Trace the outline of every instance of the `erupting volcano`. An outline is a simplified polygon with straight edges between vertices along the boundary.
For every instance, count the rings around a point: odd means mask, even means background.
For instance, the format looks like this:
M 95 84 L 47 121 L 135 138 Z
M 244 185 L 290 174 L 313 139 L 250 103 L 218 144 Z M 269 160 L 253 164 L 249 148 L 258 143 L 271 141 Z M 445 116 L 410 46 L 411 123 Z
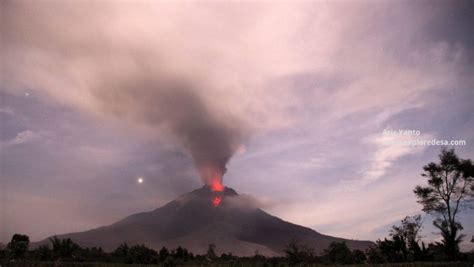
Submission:
M 206 165 L 204 166 L 200 166 L 200 172 L 201 178 L 206 185 L 212 193 L 211 200 L 212 205 L 215 207 L 219 206 L 222 201 L 222 195 L 225 188 L 222 182 L 225 169 L 221 170 L 213 165 Z
M 367 241 L 357 241 L 333 237 L 321 234 L 311 229 L 284 221 L 267 213 L 249 202 L 248 198 L 238 195 L 232 188 L 223 187 L 218 178 L 219 183 L 213 184 L 222 191 L 213 191 L 212 186 L 206 185 L 182 196 L 153 211 L 135 214 L 127 217 L 111 225 L 98 228 L 83 232 L 60 235 L 59 238 L 70 238 L 75 242 L 84 247 L 101 247 L 108 251 L 112 251 L 125 242 L 130 245 L 135 244 L 144 244 L 156 250 L 164 246 L 171 248 L 179 246 L 185 247 L 194 253 L 204 254 L 210 243 L 215 244 L 217 253 L 226 253 L 230 252 L 235 255 L 247 256 L 254 255 L 257 249 L 261 255 L 271 256 L 284 254 L 285 246 L 293 239 L 315 248 L 316 252 L 321 252 L 333 241 L 345 241 L 351 249 L 365 249 L 374 243 Z M 36 246 L 48 243 L 48 238 L 33 245 Z
M 282 255 L 285 246 L 294 238 L 313 247 L 318 251 L 322 251 L 333 241 L 346 241 L 351 248 L 366 249 L 372 242 L 346 240 L 323 235 L 311 229 L 289 223 L 268 214 L 237 194 L 234 190 L 223 186 L 223 178 L 229 161 L 237 150 L 242 147 L 249 134 L 249 127 L 243 118 L 234 117 L 234 113 L 221 110 L 222 106 L 215 103 L 215 98 L 203 93 L 207 91 L 200 82 L 172 75 L 168 72 L 160 72 L 158 68 L 150 68 L 146 64 L 129 75 L 119 75 L 105 78 L 93 90 L 94 103 L 101 112 L 137 124 L 142 124 L 161 140 L 164 136 L 177 145 L 190 156 L 204 186 L 180 197 L 153 211 L 135 214 L 113 224 L 84 232 L 61 235 L 60 238 L 70 238 L 83 247 L 99 246 L 110 252 L 124 242 L 131 244 L 144 244 L 157 250 L 164 246 L 171 248 L 181 245 L 195 253 L 204 254 L 209 244 L 216 244 L 218 253 L 229 252 L 238 255 L 254 255 L 257 250 L 264 255 Z M 47 239 L 39 243 L 48 243 Z

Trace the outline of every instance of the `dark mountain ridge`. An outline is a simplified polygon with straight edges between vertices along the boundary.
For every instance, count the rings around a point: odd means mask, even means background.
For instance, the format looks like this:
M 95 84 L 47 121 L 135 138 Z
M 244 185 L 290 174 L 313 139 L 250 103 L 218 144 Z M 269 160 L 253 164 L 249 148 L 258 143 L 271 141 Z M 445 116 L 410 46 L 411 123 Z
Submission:
M 84 247 L 100 246 L 107 251 L 112 251 L 124 242 L 131 244 L 144 244 L 158 251 L 163 246 L 170 248 L 180 246 L 188 248 L 192 252 L 201 254 L 206 252 L 209 244 L 215 244 L 218 253 L 231 252 L 235 255 L 254 255 L 257 250 L 261 254 L 269 256 L 281 255 L 286 245 L 292 240 L 306 244 L 314 248 L 316 252 L 320 252 L 328 246 L 332 241 L 345 241 L 351 249 L 365 249 L 374 243 L 367 241 L 361 241 L 342 239 L 321 234 L 309 228 L 287 222 L 265 212 L 237 194 L 233 189 L 227 188 L 221 193 L 222 203 L 215 208 L 211 203 L 214 193 L 205 186 L 183 195 L 159 208 L 152 211 L 134 214 L 123 219 L 113 224 L 82 232 L 58 235 L 59 238 L 70 238 L 75 242 Z M 47 239 L 36 244 L 48 243 Z

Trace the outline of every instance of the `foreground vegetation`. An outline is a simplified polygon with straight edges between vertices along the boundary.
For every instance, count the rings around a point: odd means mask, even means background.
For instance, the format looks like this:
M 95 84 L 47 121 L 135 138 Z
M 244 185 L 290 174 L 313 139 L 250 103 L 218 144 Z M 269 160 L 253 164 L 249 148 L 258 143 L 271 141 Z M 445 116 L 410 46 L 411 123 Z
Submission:
M 44 245 L 29 251 L 29 240 L 28 236 L 16 234 L 5 248 L 0 251 L 0 266 L 36 266 L 40 267 L 53 266 L 131 266 L 155 266 L 168 267 L 179 266 L 242 267 L 246 266 L 259 267 L 317 266 L 330 264 L 335 265 L 345 265 L 370 264 L 374 266 L 410 266 L 414 267 L 423 266 L 471 266 L 474 261 L 474 253 L 458 253 L 456 261 L 449 261 L 449 256 L 443 253 L 440 245 L 431 244 L 427 247 L 406 243 L 402 240 L 410 240 L 409 236 L 402 235 L 411 231 L 412 223 L 416 218 L 407 217 L 400 226 L 394 226 L 389 238 L 378 240 L 374 246 L 365 251 L 357 250 L 350 250 L 344 242 L 339 243 L 333 242 L 320 254 L 316 254 L 312 248 L 294 241 L 290 242 L 285 248 L 285 256 L 279 257 L 266 257 L 256 252 L 252 257 L 240 257 L 225 253 L 217 256 L 215 245 L 210 244 L 205 255 L 194 255 L 185 248 L 179 247 L 170 250 L 165 247 L 157 251 L 142 245 L 129 245 L 124 243 L 112 252 L 106 252 L 99 248 L 82 248 L 70 239 L 59 239 L 55 237 L 50 240 L 50 245 Z
M 109 263 L 88 263 L 66 262 L 59 263 L 55 262 L 16 262 L 8 265 L 12 267 L 28 267 L 32 266 L 39 267 L 59 267 L 57 266 L 66 267 L 132 267 L 130 266 L 139 267 L 166 267 L 166 265 L 162 264 L 144 265 L 146 264 L 131 264 Z M 467 262 L 466 262 L 418 262 L 414 263 L 398 263 L 376 264 L 369 264 L 371 265 L 363 264 L 345 265 L 333 264 L 329 266 L 335 267 L 339 266 L 348 267 L 363 267 L 367 266 L 380 267 L 469 267 L 473 265 Z M 235 263 L 223 262 L 207 263 L 189 262 L 182 265 L 178 265 L 176 266 L 199 267 L 270 267 L 269 263 L 262 262 L 258 263 L 252 262 Z M 328 265 L 322 264 L 306 264 L 300 266 L 309 267 L 323 267 Z M 283 263 L 276 266 L 280 267 L 289 267 L 289 265 Z

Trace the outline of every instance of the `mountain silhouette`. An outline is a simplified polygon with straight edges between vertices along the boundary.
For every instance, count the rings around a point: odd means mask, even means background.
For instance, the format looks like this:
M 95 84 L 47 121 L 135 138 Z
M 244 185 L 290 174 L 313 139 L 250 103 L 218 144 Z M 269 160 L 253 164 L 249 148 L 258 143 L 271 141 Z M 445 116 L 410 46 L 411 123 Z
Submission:
M 359 241 L 333 237 L 321 234 L 309 228 L 290 223 L 265 212 L 253 204 L 246 198 L 239 195 L 232 189 L 226 187 L 221 194 L 222 202 L 217 208 L 211 203 L 215 193 L 205 186 L 181 196 L 159 208 L 152 211 L 134 214 L 110 225 L 97 228 L 89 231 L 57 235 L 58 238 L 70 238 L 75 242 L 84 247 L 101 247 L 107 251 L 112 251 L 124 242 L 131 244 L 143 244 L 156 250 L 164 246 L 171 248 L 182 246 L 195 253 L 202 254 L 206 252 L 209 244 L 215 244 L 217 253 L 231 252 L 235 255 L 254 255 L 257 250 L 259 254 L 269 256 L 282 255 L 285 247 L 292 240 L 308 245 L 314 248 L 316 252 L 320 252 L 334 241 L 340 242 L 345 241 L 350 248 L 364 250 L 374 243 L 367 241 Z M 48 238 L 37 243 L 37 245 L 48 243 Z

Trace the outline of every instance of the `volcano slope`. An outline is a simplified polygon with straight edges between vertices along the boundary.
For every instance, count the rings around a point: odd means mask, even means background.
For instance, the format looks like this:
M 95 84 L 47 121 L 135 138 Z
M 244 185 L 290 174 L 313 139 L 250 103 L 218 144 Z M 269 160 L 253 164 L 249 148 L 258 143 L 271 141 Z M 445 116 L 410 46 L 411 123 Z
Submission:
M 101 247 L 107 251 L 112 251 L 124 242 L 130 244 L 143 244 L 156 250 L 164 246 L 171 248 L 182 246 L 195 253 L 202 254 L 206 252 L 209 244 L 215 244 L 218 253 L 229 252 L 241 256 L 254 255 L 257 250 L 260 254 L 268 256 L 282 255 L 285 247 L 292 240 L 302 243 L 314 248 L 316 252 L 321 252 L 333 241 L 345 241 L 350 248 L 364 250 L 374 243 L 367 241 L 361 241 L 342 239 L 321 234 L 309 228 L 290 223 L 271 215 L 252 205 L 232 189 L 226 187 L 223 193 L 222 203 L 215 208 L 212 204 L 213 192 L 206 186 L 181 196 L 160 208 L 148 212 L 133 214 L 113 224 L 82 232 L 58 235 L 57 238 L 70 238 L 75 242 L 84 247 Z M 48 243 L 48 238 L 36 244 L 38 245 Z

